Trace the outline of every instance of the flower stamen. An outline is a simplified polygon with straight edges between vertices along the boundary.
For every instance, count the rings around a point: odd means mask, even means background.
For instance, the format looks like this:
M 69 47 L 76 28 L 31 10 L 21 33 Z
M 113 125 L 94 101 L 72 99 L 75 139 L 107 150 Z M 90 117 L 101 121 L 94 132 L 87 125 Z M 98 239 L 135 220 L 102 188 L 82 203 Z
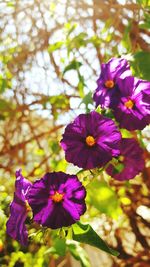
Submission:
M 89 135 L 89 136 L 86 137 L 86 144 L 91 147 L 95 145 L 96 142 L 94 137 Z
M 134 102 L 130 99 L 127 101 L 126 101 L 124 105 L 129 109 L 132 109 L 134 105 Z
M 114 86 L 115 85 L 113 80 L 107 80 L 104 84 L 106 88 L 112 89 Z
M 65 195 L 56 191 L 57 192 L 53 193 L 55 194 L 49 197 L 55 202 L 58 203 L 62 201 L 64 196 Z

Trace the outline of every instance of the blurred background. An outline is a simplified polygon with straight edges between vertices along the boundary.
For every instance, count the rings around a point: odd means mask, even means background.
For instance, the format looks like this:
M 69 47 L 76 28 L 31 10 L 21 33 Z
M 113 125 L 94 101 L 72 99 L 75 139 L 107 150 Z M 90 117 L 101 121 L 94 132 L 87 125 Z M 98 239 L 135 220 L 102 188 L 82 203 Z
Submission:
M 100 75 L 101 63 L 106 62 L 112 57 L 122 56 L 128 60 L 134 76 L 150 81 L 150 0 L 127 1 L 123 0 L 54 0 L 4 0 L 0 4 L 0 267 L 7 267 L 76 267 L 80 266 L 87 267 L 150 267 L 150 167 L 150 128 L 146 127 L 142 132 L 133 133 L 139 139 L 145 151 L 145 168 L 142 174 L 129 182 L 119 182 L 112 179 L 107 184 L 103 178 L 107 174 L 102 174 L 97 181 L 92 183 L 89 187 L 87 198 L 88 210 L 82 221 L 90 223 L 93 227 L 107 243 L 121 252 L 118 258 L 110 256 L 94 248 L 71 241 L 60 240 L 53 231 L 34 233 L 38 230 L 36 225 L 29 228 L 30 242 L 27 248 L 22 247 L 6 235 L 6 222 L 9 215 L 9 205 L 13 196 L 16 169 L 21 168 L 24 176 L 32 181 L 43 176 L 46 171 L 66 171 L 74 174 L 78 169 L 65 161 L 63 152 L 59 144 L 65 126 L 74 119 L 77 115 L 94 109 L 92 97 L 93 93 L 96 88 L 96 81 Z

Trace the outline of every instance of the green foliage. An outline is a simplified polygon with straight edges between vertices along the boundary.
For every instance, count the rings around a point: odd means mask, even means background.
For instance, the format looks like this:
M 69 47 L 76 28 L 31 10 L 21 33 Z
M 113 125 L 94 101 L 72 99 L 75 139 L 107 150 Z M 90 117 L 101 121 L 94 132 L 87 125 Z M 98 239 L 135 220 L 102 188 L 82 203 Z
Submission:
M 59 95 L 54 95 L 50 97 L 49 96 L 49 101 L 52 106 L 54 106 L 55 109 L 64 109 L 69 106 L 69 99 L 65 96 L 67 95 L 62 95 L 63 94 Z
M 45 254 L 52 254 L 61 256 L 65 256 L 66 252 L 66 241 L 65 239 L 55 238 L 53 246 L 51 246 L 47 251 L 46 249 Z
M 121 172 L 124 168 L 124 164 L 119 162 L 117 162 L 114 167 L 113 171 L 113 175 L 114 175 Z
M 141 22 L 139 26 L 142 30 L 143 29 L 149 30 L 150 28 L 150 17 L 148 12 L 144 14 L 144 20 L 142 23 Z
M 99 236 L 93 229 L 89 224 L 87 224 L 85 225 L 78 222 L 72 226 L 73 230 L 73 239 L 76 241 L 87 244 L 91 245 L 100 249 L 112 255 L 117 256 L 120 254 L 116 251 L 110 248 Z
M 62 48 L 62 47 L 64 43 L 65 42 L 60 41 L 58 42 L 57 42 L 53 44 L 49 45 L 48 50 L 49 53 L 51 53 L 61 48 Z
M 7 4 L 8 7 L 14 7 L 15 5 L 15 1 L 8 1 Z
M 78 261 L 80 262 L 82 267 L 91 267 L 91 264 L 90 264 L 88 256 L 84 249 L 79 245 L 80 244 L 72 241 L 70 241 L 67 243 L 67 247 L 72 256 Z
M 68 165 L 67 161 L 64 159 L 59 159 L 57 162 L 56 159 L 55 159 L 51 161 L 51 165 L 54 171 L 64 171 L 65 172 Z
M 150 8 L 150 0 L 137 0 L 136 2 L 141 5 L 143 5 L 141 6 L 145 8 L 148 7 Z
M 102 181 L 94 180 L 94 181 L 90 183 L 88 187 L 87 198 L 87 203 L 88 203 L 96 208 L 99 212 L 104 213 L 114 218 L 117 218 L 121 213 L 121 209 L 119 205 L 119 202 L 116 195 L 115 191 L 104 181 Z
M 4 92 L 7 88 L 11 88 L 11 82 L 8 78 L 9 72 L 6 78 L 4 78 L 1 74 L 0 77 L 0 94 Z
M 83 32 L 80 33 L 74 37 L 72 38 L 68 37 L 67 42 L 66 40 L 67 49 L 68 47 L 68 52 L 69 54 L 72 50 L 73 49 L 79 49 L 80 47 L 84 47 L 86 46 L 88 42 L 87 37 L 88 36 L 87 33 Z
M 92 92 L 90 92 L 84 96 L 79 106 L 80 108 L 81 104 L 85 104 L 86 112 L 89 112 L 90 111 L 89 107 L 90 103 L 92 106 L 93 104 Z
M 7 111 L 7 110 L 9 107 L 9 103 L 4 99 L 0 99 L 0 111 Z
M 145 80 L 150 80 L 149 70 L 150 62 L 150 53 L 148 52 L 141 51 L 136 53 L 133 56 L 133 60 L 131 60 L 131 65 L 133 70 L 133 74 L 136 76 Z
M 66 23 L 65 22 L 64 28 L 66 32 L 66 36 L 69 37 L 70 34 L 76 29 L 77 25 L 76 23 L 72 24 L 71 21 Z
M 80 74 L 79 70 L 78 72 L 78 76 L 79 80 L 78 85 L 79 96 L 82 98 L 84 98 L 84 87 L 86 86 L 84 76 Z
M 75 50 L 81 48 L 79 47 L 84 47 L 90 42 L 88 41 L 93 42 L 93 39 L 89 39 L 86 37 L 88 37 L 87 33 L 83 32 L 80 33 L 72 37 L 71 38 L 71 34 L 75 31 L 77 25 L 76 24 L 66 23 L 65 26 L 66 33 L 66 37 L 65 40 L 56 42 L 52 44 L 50 44 L 48 48 L 48 52 L 51 53 L 62 48 L 67 48 L 68 54 L 68 56 L 73 49 Z
M 132 133 L 125 129 L 120 129 L 121 131 L 122 138 L 132 138 L 133 137 Z
M 49 104 L 51 105 L 51 107 L 52 113 L 55 119 L 56 120 L 59 116 L 62 112 L 66 112 L 70 107 L 70 99 L 65 95 L 62 94 L 58 95 L 54 95 L 47 98 L 43 104 L 43 105 L 46 109 Z M 61 110 L 61 113 L 60 112 Z
M 39 248 L 38 252 L 34 254 L 32 253 L 25 253 L 21 251 L 12 252 L 10 256 L 11 256 L 10 259 L 9 264 L 6 266 L 10 267 L 13 267 L 17 265 L 27 267 L 33 266 L 34 267 L 42 267 L 46 264 L 45 259 L 43 256 L 43 255 L 45 251 L 45 247 L 43 246 L 40 248 Z
M 121 43 L 122 44 L 125 49 L 126 47 L 126 49 L 129 54 L 132 50 L 132 47 L 130 38 L 130 34 L 129 36 L 131 30 L 132 24 L 132 22 L 128 22 L 128 24 L 125 28 L 123 36 Z
M 76 61 L 75 59 L 71 61 L 65 68 L 63 72 L 63 75 L 67 72 L 71 70 L 75 70 L 77 71 L 78 79 L 79 80 L 78 83 L 77 88 L 78 86 L 79 95 L 82 99 L 84 96 L 84 87 L 86 86 L 84 76 L 80 74 L 80 68 L 82 65 L 83 64 L 79 61 Z
M 82 65 L 82 63 L 78 61 L 76 61 L 75 59 L 73 60 L 69 63 L 70 64 L 66 66 L 63 72 L 63 75 L 70 70 L 79 70 L 79 69 Z

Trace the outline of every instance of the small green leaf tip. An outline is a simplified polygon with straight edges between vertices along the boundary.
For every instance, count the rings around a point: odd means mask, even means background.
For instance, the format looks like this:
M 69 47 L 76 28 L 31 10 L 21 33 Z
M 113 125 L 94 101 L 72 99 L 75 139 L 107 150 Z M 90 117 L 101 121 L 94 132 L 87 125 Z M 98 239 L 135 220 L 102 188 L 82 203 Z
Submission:
M 73 240 L 83 243 L 88 244 L 92 246 L 96 247 L 114 256 L 118 256 L 119 254 L 119 252 L 109 247 L 99 236 L 93 229 L 89 224 L 82 224 L 79 222 L 72 226 L 73 230 L 73 236 L 72 234 Z

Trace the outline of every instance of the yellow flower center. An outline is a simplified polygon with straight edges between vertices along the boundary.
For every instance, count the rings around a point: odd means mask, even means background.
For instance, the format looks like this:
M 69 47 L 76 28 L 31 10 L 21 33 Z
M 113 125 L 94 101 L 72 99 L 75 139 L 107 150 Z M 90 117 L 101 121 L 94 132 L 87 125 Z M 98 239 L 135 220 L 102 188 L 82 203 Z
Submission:
M 132 109 L 134 105 L 134 102 L 132 100 L 128 100 L 127 103 L 126 101 L 124 105 L 129 109 Z
M 94 137 L 89 135 L 89 136 L 86 137 L 86 144 L 91 147 L 95 145 L 96 141 L 95 141 Z
M 114 86 L 114 81 L 112 80 L 107 80 L 105 83 L 105 87 L 108 87 L 106 88 L 112 89 Z
M 56 191 L 55 194 L 50 197 L 54 202 L 58 203 L 62 201 L 64 196 L 64 194 L 62 194 Z

